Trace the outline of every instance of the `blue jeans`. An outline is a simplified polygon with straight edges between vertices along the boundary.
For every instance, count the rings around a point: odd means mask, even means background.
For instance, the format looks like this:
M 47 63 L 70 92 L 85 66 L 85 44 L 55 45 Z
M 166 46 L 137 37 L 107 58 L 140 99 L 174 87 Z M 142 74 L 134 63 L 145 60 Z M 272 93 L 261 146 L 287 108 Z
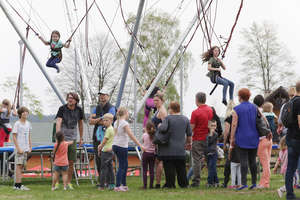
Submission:
M 112 147 L 113 151 L 117 157 L 118 161 L 118 168 L 116 176 L 116 187 L 118 187 L 122 184 L 124 186 L 126 186 L 126 178 L 128 166 L 128 148 L 118 147 L 120 146 L 114 145 Z
M 229 92 L 230 100 L 233 100 L 234 84 L 233 82 L 225 78 L 218 76 L 217 75 L 216 82 L 218 84 L 223 85 L 223 101 L 225 100 L 226 102 L 227 89 L 229 85 Z
M 51 56 L 48 61 L 47 60 L 46 66 L 49 67 L 53 68 L 58 69 L 58 66 L 56 64 L 60 62 L 60 59 L 58 57 L 52 56 Z
M 293 178 L 296 170 L 298 166 L 298 162 L 300 154 L 300 147 L 299 149 L 300 144 L 300 140 L 298 140 L 287 138 L 286 142 L 288 147 L 288 162 L 285 179 L 285 184 L 287 193 L 286 196 L 287 199 L 294 199 L 295 197 L 295 195 L 293 189 Z
M 187 175 L 187 179 L 188 181 L 192 178 L 193 174 L 193 167 L 189 167 L 191 168 L 189 169 Z
M 216 168 L 217 162 L 217 153 L 213 153 L 215 154 L 209 155 L 206 157 L 207 161 L 208 172 L 208 176 L 207 180 L 208 184 L 212 184 L 219 183 L 219 182 L 217 174 L 217 166 Z

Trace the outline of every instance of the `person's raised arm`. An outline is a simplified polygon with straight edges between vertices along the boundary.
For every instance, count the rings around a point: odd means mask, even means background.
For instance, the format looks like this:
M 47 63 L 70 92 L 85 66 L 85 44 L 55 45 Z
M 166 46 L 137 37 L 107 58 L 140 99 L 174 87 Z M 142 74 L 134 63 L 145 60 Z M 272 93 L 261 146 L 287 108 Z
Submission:
M 226 69 L 226 67 L 221 59 L 218 58 L 218 60 L 221 64 L 221 66 L 225 71 Z
M 12 107 L 12 114 L 13 116 L 17 116 L 18 114 L 17 113 L 16 106 L 14 104 Z
M 238 116 L 236 112 L 234 111 L 233 110 L 232 116 L 232 120 L 231 133 L 231 137 L 230 146 L 233 147 L 235 143 L 235 134 L 237 127 L 238 120 Z
M 50 45 L 50 42 L 46 41 L 40 36 L 38 38 L 46 45 Z
M 132 132 L 129 126 L 130 125 L 126 125 L 124 128 L 126 132 L 132 141 L 142 149 L 143 152 L 144 150 L 144 148 L 136 138 Z
M 68 48 L 70 47 L 71 39 L 67 40 L 65 44 L 63 44 L 63 47 Z

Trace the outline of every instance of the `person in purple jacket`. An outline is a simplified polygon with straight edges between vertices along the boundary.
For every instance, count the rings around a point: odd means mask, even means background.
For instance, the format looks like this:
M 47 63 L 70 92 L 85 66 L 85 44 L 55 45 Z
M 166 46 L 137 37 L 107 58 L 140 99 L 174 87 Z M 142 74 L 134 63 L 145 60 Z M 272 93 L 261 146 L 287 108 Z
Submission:
M 253 104 L 249 102 L 250 94 L 251 96 L 249 89 L 245 88 L 239 90 L 238 94 L 240 103 L 238 106 L 234 107 L 234 111 L 232 115 L 232 122 L 231 137 L 230 148 L 237 148 L 240 156 L 241 171 L 242 183 L 241 187 L 237 188 L 237 190 L 242 190 L 248 187 L 247 183 L 248 163 L 249 163 L 250 170 L 252 179 L 252 184 L 249 189 L 253 189 L 256 188 L 257 174 L 256 158 L 258 145 L 259 141 L 259 134 L 256 125 L 257 107 Z

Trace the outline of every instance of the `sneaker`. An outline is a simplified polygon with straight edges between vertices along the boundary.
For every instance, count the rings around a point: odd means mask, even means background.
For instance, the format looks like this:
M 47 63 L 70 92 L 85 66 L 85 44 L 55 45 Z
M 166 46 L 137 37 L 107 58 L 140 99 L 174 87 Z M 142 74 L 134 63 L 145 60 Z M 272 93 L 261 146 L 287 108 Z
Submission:
M 249 187 L 247 186 L 249 185 L 241 185 L 240 187 L 235 190 L 238 190 L 239 191 L 244 189 Z
M 257 188 L 256 184 L 254 184 L 250 186 L 249 190 L 256 189 Z
M 235 185 L 231 185 L 227 187 L 230 189 L 236 189 L 238 187 Z
M 206 187 L 209 188 L 210 188 L 215 186 L 212 184 L 207 184 Z
M 281 199 L 283 196 L 283 192 L 280 188 L 278 189 L 277 190 L 278 195 Z
M 55 187 L 53 187 L 52 186 L 51 191 L 55 191 Z
M 227 106 L 227 102 L 228 101 L 224 100 L 221 102 L 226 106 Z
M 115 184 L 109 184 L 108 186 L 108 190 L 114 190 L 115 186 Z
M 104 191 L 106 189 L 103 187 L 98 187 L 98 191 Z
M 65 192 L 67 189 L 67 187 L 64 187 Z
M 61 68 L 57 67 L 57 73 L 60 73 L 60 69 Z
M 155 187 L 155 189 L 160 189 L 161 187 L 161 185 L 160 184 L 156 184 Z
M 121 187 L 115 187 L 114 190 L 116 192 L 125 192 L 127 191 L 122 188 L 124 187 L 119 186 Z
M 59 183 L 56 183 L 54 188 L 55 190 L 59 189 Z
M 199 184 L 195 183 L 193 183 L 189 186 L 193 188 L 199 187 Z
M 227 184 L 224 183 L 220 186 L 223 188 L 227 188 Z
M 122 187 L 125 191 L 129 191 L 129 190 L 128 186 L 119 186 Z
M 70 183 L 67 185 L 68 189 L 73 190 L 74 190 L 73 185 Z
M 219 183 L 215 183 L 214 186 L 216 188 L 220 187 L 220 184 Z
M 27 191 L 31 190 L 30 189 L 23 185 L 21 185 L 22 186 L 18 189 L 20 190 Z

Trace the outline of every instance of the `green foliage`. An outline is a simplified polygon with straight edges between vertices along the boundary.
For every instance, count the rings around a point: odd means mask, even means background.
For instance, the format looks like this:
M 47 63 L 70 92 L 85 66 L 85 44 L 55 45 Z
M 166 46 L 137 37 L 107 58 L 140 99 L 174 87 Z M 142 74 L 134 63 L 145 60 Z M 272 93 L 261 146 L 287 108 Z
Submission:
M 242 35 L 244 40 L 244 43 L 240 45 L 239 51 L 240 55 L 243 60 L 243 66 L 241 70 L 242 77 L 242 83 L 246 84 L 249 88 L 258 89 L 265 93 L 269 93 L 274 89 L 281 85 L 288 86 L 290 85 L 290 82 L 293 78 L 294 73 L 293 67 L 294 61 L 285 47 L 282 43 L 278 40 L 277 31 L 274 25 L 267 22 L 260 24 L 254 22 L 249 28 L 242 31 Z
M 143 46 L 143 50 L 139 50 L 137 57 L 137 63 L 138 69 L 137 76 L 140 81 L 145 89 L 151 82 L 158 73 L 165 62 L 174 48 L 174 44 L 178 41 L 180 34 L 179 25 L 179 21 L 171 16 L 167 13 L 156 11 L 149 11 L 142 20 L 137 38 L 141 42 Z M 165 95 L 167 100 L 178 100 L 179 98 L 178 92 L 176 86 L 176 73 L 175 73 L 167 86 Z M 166 71 L 159 81 L 158 86 L 161 88 L 163 88 L 165 84 L 177 62 L 179 58 L 179 51 L 176 56 L 168 67 Z M 192 62 L 192 58 L 190 53 L 186 52 L 184 56 L 185 75 L 185 80 L 187 80 L 189 67 L 190 67 Z M 131 15 L 131 16 L 127 21 L 130 27 L 134 27 L 135 16 Z M 187 81 L 185 83 L 187 86 Z
M 32 93 L 26 83 L 24 83 L 23 86 L 23 102 L 24 106 L 28 107 L 28 108 L 32 114 L 39 116 L 39 118 L 42 118 L 43 114 L 42 105 L 41 100 L 36 95 Z M 4 93 L 8 93 L 10 98 L 13 99 L 14 97 L 15 92 L 17 84 L 17 78 L 15 77 L 9 77 L 1 84 L 1 88 L 2 94 Z M 2 98 L 8 98 L 3 96 L 2 96 Z

